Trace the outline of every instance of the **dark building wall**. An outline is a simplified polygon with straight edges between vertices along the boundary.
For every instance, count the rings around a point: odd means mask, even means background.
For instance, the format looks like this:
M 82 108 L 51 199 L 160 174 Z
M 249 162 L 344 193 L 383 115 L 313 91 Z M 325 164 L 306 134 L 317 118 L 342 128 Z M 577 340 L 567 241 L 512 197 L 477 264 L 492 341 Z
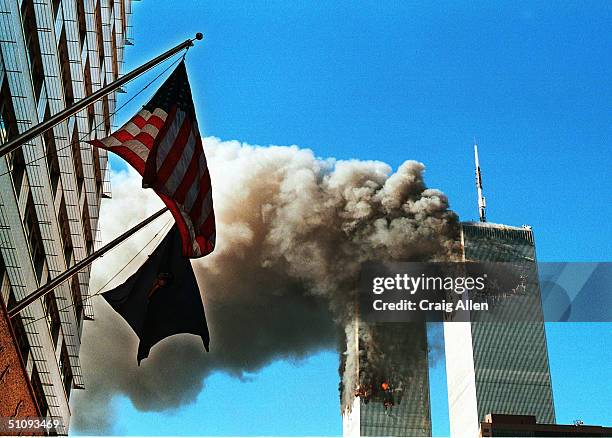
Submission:
M 483 437 L 612 437 L 612 428 L 606 427 L 580 424 L 570 425 L 546 424 L 537 423 L 535 416 L 521 415 L 511 415 L 489 414 L 480 425 L 480 436 Z

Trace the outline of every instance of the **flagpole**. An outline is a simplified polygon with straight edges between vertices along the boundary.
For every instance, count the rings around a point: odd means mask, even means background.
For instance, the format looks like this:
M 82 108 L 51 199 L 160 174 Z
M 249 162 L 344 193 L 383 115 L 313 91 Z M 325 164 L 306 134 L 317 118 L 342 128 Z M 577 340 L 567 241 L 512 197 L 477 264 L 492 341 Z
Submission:
M 20 313 L 26 307 L 38 299 L 54 289 L 80 271 L 89 265 L 94 261 L 112 249 L 168 211 L 168 207 L 165 207 L 110 242 L 59 275 L 51 280 L 46 284 L 27 296 L 22 300 L 18 302 L 15 306 L 8 310 L 9 317 L 11 318 Z
M 54 115 L 47 120 L 32 127 L 15 138 L 0 146 L 0 158 L 20 147 L 37 136 L 48 130 L 115 90 L 175 54 L 182 50 L 192 46 L 194 41 L 203 39 L 202 33 L 197 33 L 194 39 L 189 39 L 151 60 L 120 78 L 88 96 L 78 101 L 73 105 L 65 109 Z

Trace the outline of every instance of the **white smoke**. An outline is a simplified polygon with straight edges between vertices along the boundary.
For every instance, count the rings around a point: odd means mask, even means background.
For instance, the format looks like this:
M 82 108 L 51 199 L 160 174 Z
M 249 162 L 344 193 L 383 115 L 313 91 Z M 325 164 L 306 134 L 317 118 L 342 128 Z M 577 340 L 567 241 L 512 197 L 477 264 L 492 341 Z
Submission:
M 202 291 L 211 337 L 211 354 L 205 354 L 200 341 L 187 334 L 167 339 L 153 348 L 150 357 L 138 368 L 136 364 L 136 338 L 127 325 L 101 298 L 95 299 L 96 321 L 85 325 L 81 357 L 87 390 L 75 393 L 73 402 L 74 424 L 79 431 L 89 433 L 112 432 L 109 408 L 113 395 L 127 395 L 137 408 L 143 410 L 163 410 L 193 401 L 203 387 L 204 378 L 214 370 L 223 370 L 238 376 L 253 371 L 280 357 L 303 357 L 319 349 L 335 347 L 351 323 L 356 295 L 356 281 L 361 263 L 371 260 L 426 260 L 446 258 L 456 247 L 456 215 L 449 210 L 447 198 L 439 191 L 426 188 L 423 179 L 424 165 L 408 160 L 393 173 L 387 164 L 374 161 L 319 159 L 311 151 L 295 147 L 258 147 L 206 137 L 204 145 L 211 173 L 217 225 L 217 247 L 211 255 L 192 262 Z M 106 241 L 161 207 L 154 193 L 140 188 L 140 177 L 132 171 L 113 174 L 113 200 L 103 203 L 101 222 L 102 237 Z M 94 268 L 92 290 L 96 290 L 149 240 L 160 225 L 155 225 L 106 257 Z M 119 281 L 135 270 L 141 261 L 124 272 Z M 345 360 L 356 361 L 347 351 Z

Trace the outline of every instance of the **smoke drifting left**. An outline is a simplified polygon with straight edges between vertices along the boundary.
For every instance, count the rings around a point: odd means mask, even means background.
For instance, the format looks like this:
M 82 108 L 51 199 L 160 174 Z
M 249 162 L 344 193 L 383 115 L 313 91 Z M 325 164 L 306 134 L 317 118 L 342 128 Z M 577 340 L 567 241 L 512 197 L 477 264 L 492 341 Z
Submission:
M 213 254 L 193 263 L 203 295 L 211 336 L 211 352 L 206 354 L 199 339 L 187 334 L 167 339 L 153 348 L 150 356 L 139 368 L 136 364 L 137 339 L 125 322 L 100 298 L 95 299 L 96 321 L 85 324 L 81 359 L 87 390 L 75 392 L 73 398 L 74 427 L 81 433 L 112 433 L 111 399 L 117 395 L 127 395 L 139 410 L 158 411 L 173 408 L 192 401 L 203 388 L 205 377 L 213 371 L 225 371 L 237 376 L 254 371 L 278 358 L 303 357 L 323 348 L 336 348 L 352 319 L 356 294 L 356 281 L 361 263 L 370 260 L 445 260 L 455 251 L 457 243 L 457 220 L 442 192 L 426 188 L 423 179 L 423 164 L 407 161 L 393 174 L 389 165 L 379 162 L 320 160 L 311 151 L 292 147 L 256 147 L 206 138 L 204 144 L 211 171 L 218 232 L 217 247 Z M 131 172 L 113 175 L 113 199 L 103 206 L 101 228 L 105 241 L 158 209 L 161 205 L 152 193 L 141 189 L 139 175 Z M 153 231 L 146 231 L 104 258 L 95 268 L 92 278 L 92 291 L 96 290 L 152 237 Z M 130 270 L 136 270 L 142 258 Z M 119 281 L 131 273 L 126 271 Z

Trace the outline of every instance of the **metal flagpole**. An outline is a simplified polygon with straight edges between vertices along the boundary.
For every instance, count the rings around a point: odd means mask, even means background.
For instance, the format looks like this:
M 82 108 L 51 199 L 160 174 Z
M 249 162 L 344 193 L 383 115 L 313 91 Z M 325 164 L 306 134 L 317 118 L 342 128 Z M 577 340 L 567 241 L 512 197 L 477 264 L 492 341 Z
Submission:
M 73 105 L 65 109 L 54 115 L 47 120 L 34 126 L 12 140 L 0 146 L 0 157 L 5 155 L 22 146 L 27 142 L 65 120 L 128 82 L 180 51 L 193 45 L 193 41 L 203 39 L 202 33 L 197 33 L 194 39 L 189 39 L 130 72 L 120 78 L 88 96 L 80 100 Z
M 8 311 L 10 319 L 19 313 L 26 307 L 38 299 L 54 289 L 80 271 L 107 252 L 112 249 L 168 211 L 168 207 L 165 207 L 110 242 L 101 248 L 79 262 L 56 277 L 52 279 L 46 284 L 27 296 Z

